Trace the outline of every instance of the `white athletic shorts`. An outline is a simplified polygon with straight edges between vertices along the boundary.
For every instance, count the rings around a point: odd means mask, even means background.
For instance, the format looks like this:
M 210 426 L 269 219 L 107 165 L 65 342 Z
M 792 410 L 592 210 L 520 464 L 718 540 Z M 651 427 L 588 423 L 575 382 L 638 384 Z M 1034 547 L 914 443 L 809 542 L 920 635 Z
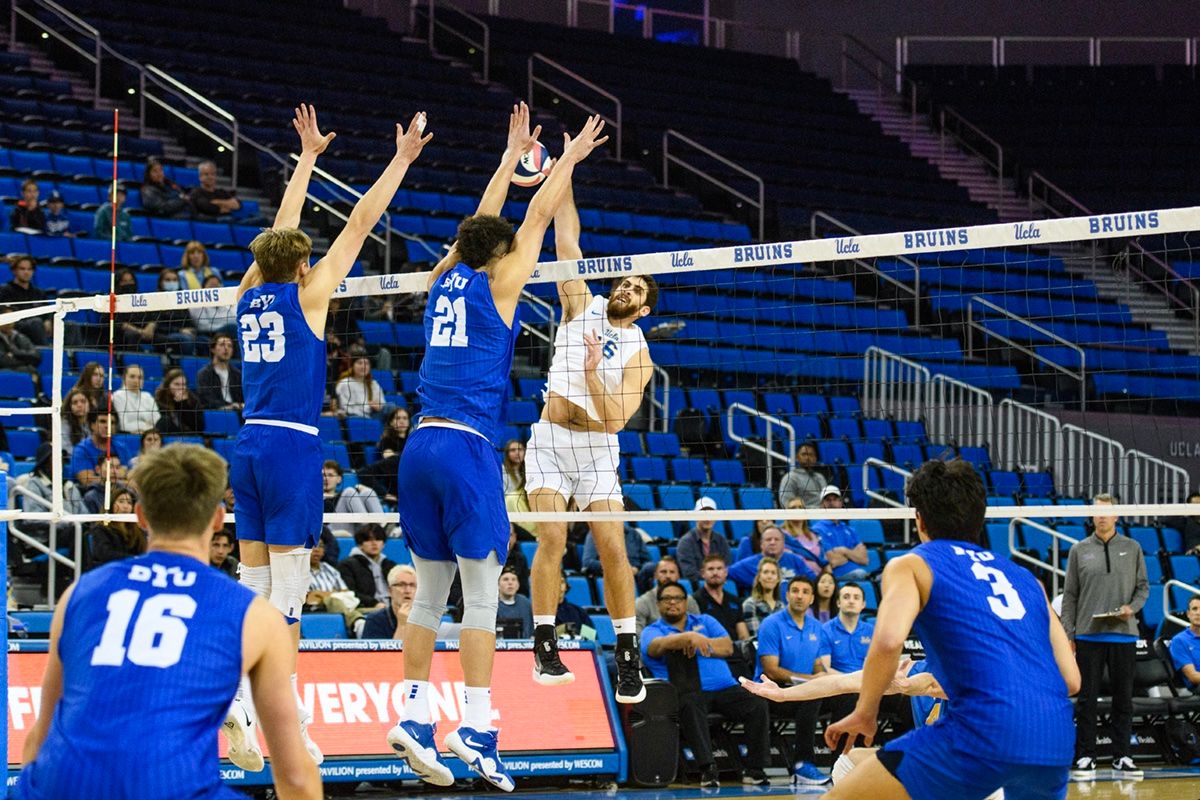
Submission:
M 544 421 L 539 421 L 532 426 L 526 454 L 526 492 L 531 494 L 538 489 L 551 489 L 568 500 L 574 498 L 579 509 L 584 511 L 594 502 L 607 500 L 622 501 L 622 493 L 618 476 L 619 450 L 617 436 L 598 432 L 579 432 Z

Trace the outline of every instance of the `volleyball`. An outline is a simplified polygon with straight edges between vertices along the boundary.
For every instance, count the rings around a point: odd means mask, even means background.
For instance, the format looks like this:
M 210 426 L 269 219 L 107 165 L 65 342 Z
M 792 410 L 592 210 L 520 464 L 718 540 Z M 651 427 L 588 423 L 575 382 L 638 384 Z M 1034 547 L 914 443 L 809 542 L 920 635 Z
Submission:
M 549 173 L 551 162 L 547 148 L 539 142 L 535 141 L 532 148 L 522 156 L 512 179 L 513 184 L 524 187 L 534 187 L 541 183 Z

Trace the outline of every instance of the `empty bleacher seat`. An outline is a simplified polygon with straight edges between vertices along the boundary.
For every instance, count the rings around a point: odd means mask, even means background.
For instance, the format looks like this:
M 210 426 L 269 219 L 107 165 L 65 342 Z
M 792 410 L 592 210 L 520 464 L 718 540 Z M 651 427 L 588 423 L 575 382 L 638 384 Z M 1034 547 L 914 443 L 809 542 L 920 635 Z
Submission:
M 746 483 L 746 478 L 743 466 L 740 461 L 732 459 L 713 459 L 710 463 L 713 483 L 728 484 L 739 486 Z
M 302 616 L 300 621 L 302 638 L 311 639 L 344 639 L 348 638 L 343 614 L 338 613 L 307 613 Z

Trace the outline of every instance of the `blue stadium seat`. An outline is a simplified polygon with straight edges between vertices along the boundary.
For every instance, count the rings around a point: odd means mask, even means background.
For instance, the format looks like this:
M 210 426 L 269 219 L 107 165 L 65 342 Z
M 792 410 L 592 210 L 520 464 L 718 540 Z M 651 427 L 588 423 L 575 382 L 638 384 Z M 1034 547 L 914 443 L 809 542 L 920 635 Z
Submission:
M 654 495 L 653 488 L 647 484 L 627 483 L 622 486 L 623 495 L 627 498 L 641 510 L 652 510 L 658 508 Z
M 853 418 L 833 418 L 829 420 L 830 436 L 837 439 L 857 440 L 862 436 L 862 432 L 860 428 L 858 420 Z
M 673 433 L 661 433 L 649 432 L 644 435 L 648 454 L 654 456 L 677 456 L 681 455 L 680 443 L 677 435 Z
M 668 480 L 665 460 L 657 457 L 643 456 L 635 456 L 630 459 L 630 464 L 634 480 L 641 482 L 664 482 Z
M 797 413 L 795 398 L 791 393 L 773 392 L 766 392 L 763 396 L 763 408 L 769 413 L 775 415 L 790 415 Z
M 744 509 L 772 509 L 776 507 L 775 499 L 771 491 L 763 487 L 744 486 L 738 489 L 738 494 L 740 507 Z
M 1192 555 L 1173 555 L 1169 558 L 1172 576 L 1176 580 L 1186 583 L 1196 584 L 1200 583 L 1200 557 Z
M 323 416 L 318 418 L 318 430 L 320 438 L 326 442 L 339 442 L 344 440 L 340 420 L 335 417 Z
M 1182 550 L 1182 535 L 1180 531 L 1174 528 L 1165 527 L 1160 530 L 1160 536 L 1162 540 L 1164 549 L 1169 553 L 1176 553 Z
M 585 607 L 591 607 L 594 603 L 591 588 L 587 577 L 580 575 L 567 576 L 567 591 L 565 599 L 574 604 Z
M 822 395 L 800 395 L 798 398 L 798 411 L 802 414 L 818 414 L 823 415 L 829 413 L 829 404 L 827 398 Z
M 383 424 L 377 418 L 349 417 L 345 420 L 347 431 L 347 439 L 351 442 L 377 442 L 383 432 Z
M 618 438 L 619 454 L 631 456 L 638 455 L 642 455 L 644 451 L 641 442 L 640 436 L 637 432 L 631 431 L 622 431 L 617 434 Z
M 990 459 L 986 447 L 964 446 L 959 448 L 959 457 L 963 460 L 974 465 L 977 469 L 986 470 L 990 468 Z
M 616 643 L 616 636 L 611 617 L 606 614 L 591 614 L 590 616 L 596 627 L 597 636 L 596 640 L 602 647 L 614 647 Z
M 412 564 L 413 560 L 405 539 L 401 537 L 393 537 L 388 538 L 385 542 L 383 550 L 384 556 L 399 564 Z
M 240 428 L 241 423 L 237 412 L 228 410 L 205 410 L 204 416 L 205 431 L 207 435 L 218 436 L 236 436 Z
M 692 487 L 683 485 L 665 485 L 657 487 L 661 508 L 671 510 L 684 510 L 689 511 L 694 508 L 695 498 Z
M 861 415 L 861 407 L 857 398 L 852 396 L 834 395 L 829 398 L 832 413 L 836 416 L 840 417 Z
M 1157 584 L 1162 582 L 1164 577 L 1161 563 L 1158 557 L 1152 554 L 1147 554 L 1145 560 L 1147 579 L 1150 584 Z
M 510 424 L 522 424 L 531 425 L 539 420 L 540 416 L 540 411 L 536 403 L 529 401 L 517 400 L 509 403 L 507 411 L 506 421 Z
M 732 459 L 713 459 L 710 463 L 710 468 L 712 472 L 712 479 L 714 483 L 723 484 L 729 484 L 738 486 L 743 485 L 746 481 L 743 465 L 740 461 Z
M 920 445 L 910 445 L 892 444 L 892 462 L 911 471 L 914 470 L 924 462 L 925 458 L 923 450 Z
M 919 421 L 908 421 L 900 420 L 895 422 L 896 436 L 902 443 L 922 445 L 929 443 L 924 423 Z
M 1149 595 L 1141 613 L 1143 621 L 1148 627 L 1154 630 L 1156 636 L 1164 620 L 1163 604 L 1164 592 L 1164 586 L 1152 583 L 1149 587 Z
M 1128 536 L 1138 542 L 1141 547 L 1146 558 L 1147 563 L 1154 558 L 1157 553 L 1162 549 L 1159 539 L 1158 532 L 1155 528 L 1139 526 L 1134 526 L 1129 529 Z
M 850 452 L 848 447 L 845 443 L 837 441 L 823 441 L 818 443 L 818 448 L 820 463 L 831 465 L 847 465 L 852 463 Z
M 348 451 L 345 444 L 324 442 L 323 445 L 324 457 L 328 460 L 334 460 L 345 470 L 349 470 L 351 466 Z
M 864 438 L 870 441 L 879 442 L 890 439 L 895 435 L 892 421 L 887 419 L 865 418 L 862 420 L 863 434 Z
M 729 486 L 716 486 L 708 485 L 698 487 L 697 494 L 698 497 L 707 497 L 713 500 L 717 504 L 717 508 L 723 510 L 732 510 L 737 507 L 734 492 Z
M 876 519 L 857 519 L 850 521 L 850 525 L 862 543 L 869 545 L 877 545 L 885 543 L 884 531 L 881 521 Z
M 36 431 L 16 430 L 9 426 L 14 425 L 12 417 L 4 417 L 8 442 L 9 450 L 14 457 L 20 459 L 30 459 L 34 457 L 42 439 Z
M 1002 495 L 1008 497 L 1012 497 L 1020 492 L 1021 484 L 1021 478 L 1016 472 L 997 470 L 992 470 L 989 474 L 989 478 L 992 488 L 992 492 L 997 495 Z
M 157 239 L 189 241 L 194 238 L 190 220 L 158 218 L 150 218 L 149 222 L 151 235 Z
M 10 614 L 24 624 L 28 633 L 37 637 L 44 637 L 49 635 L 53 611 L 15 611 Z
M 306 613 L 301 618 L 300 622 L 302 639 L 348 639 L 344 616 L 339 613 Z
M 1053 476 L 1049 473 L 1041 472 L 1027 472 L 1022 475 L 1026 494 L 1037 496 L 1052 496 L 1054 492 Z
M 671 480 L 683 483 L 704 483 L 707 479 L 704 460 L 700 458 L 686 457 L 674 457 L 670 461 Z
M 25 372 L 9 371 L 0 371 L 0 398 L 33 398 L 35 394 L 35 386 L 31 375 Z

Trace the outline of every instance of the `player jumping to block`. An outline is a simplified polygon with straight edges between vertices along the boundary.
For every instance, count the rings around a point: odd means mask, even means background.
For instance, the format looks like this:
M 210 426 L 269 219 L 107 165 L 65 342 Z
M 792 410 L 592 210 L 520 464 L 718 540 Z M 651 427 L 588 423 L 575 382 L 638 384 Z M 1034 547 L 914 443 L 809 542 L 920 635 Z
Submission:
M 508 792 L 515 784 L 501 761 L 492 716 L 490 688 L 495 646 L 498 577 L 507 555 L 510 527 L 504 501 L 501 469 L 495 457 L 517 335 L 519 295 L 535 269 L 545 233 L 569 183 L 574 167 L 608 137 L 599 137 L 604 125 L 598 116 L 590 118 L 576 138 L 565 137 L 565 149 L 555 169 L 531 201 L 525 219 L 515 235 L 505 219 L 480 213 L 461 222 L 455 247 L 434 272 L 424 318 L 426 349 L 420 372 L 419 397 L 423 412 L 402 453 L 399 468 L 399 515 L 418 575 L 418 588 L 404 634 L 404 718 L 388 733 L 388 743 L 424 781 L 442 786 L 453 784 L 453 775 L 439 756 L 428 696 L 430 670 L 437 631 L 456 570 L 461 572 L 464 608 L 459 650 L 465 685 L 465 711 L 461 726 L 444 738 L 446 746 L 488 782 Z M 520 155 L 506 151 L 504 186 Z
M 39 716 L 24 745 L 25 765 L 11 796 L 25 800 L 86 797 L 137 800 L 176 797 L 234 800 L 244 797 L 221 782 L 216 734 L 244 673 L 249 675 L 270 749 L 277 796 L 286 800 L 319 800 L 323 795 L 319 774 L 300 737 L 296 705 L 286 677 L 294 668 L 294 646 L 278 613 L 265 601 L 208 566 L 210 539 L 223 524 L 227 466 L 219 456 L 197 445 L 173 445 L 143 457 L 132 477 L 140 497 L 135 509 L 140 526 L 151 531 L 146 555 L 107 564 L 83 575 L 62 595 L 53 617 Z
M 236 501 L 241 557 L 239 581 L 281 612 L 291 627 L 293 641 L 291 681 L 295 693 L 295 665 L 300 617 L 310 579 L 309 552 L 321 531 L 323 509 L 321 467 L 324 457 L 317 425 L 325 394 L 326 356 L 324 334 L 330 297 L 348 274 L 365 241 L 394 196 L 408 168 L 432 135 L 423 136 L 425 112 L 415 115 L 407 130 L 396 124 L 395 155 L 378 180 L 356 204 L 347 223 L 324 256 L 310 269 L 311 239 L 297 227 L 313 164 L 335 134 L 321 135 L 314 111 L 301 105 L 294 123 L 302 141 L 302 154 L 286 190 L 273 229 L 263 231 L 249 244 L 255 259 L 237 289 L 237 314 L 243 360 L 244 424 L 236 440 L 230 478 Z M 262 770 L 264 761 L 256 737 L 253 707 L 243 684 L 224 724 L 232 762 L 250 771 Z M 302 733 L 313 759 L 320 764 L 323 755 L 306 734 L 311 715 L 296 692 Z
M 558 285 L 563 317 L 556 335 L 542 419 L 532 427 L 526 462 L 526 486 L 532 511 L 564 513 L 571 498 L 584 511 L 623 511 L 622 494 L 618 474 L 619 449 L 616 435 L 639 407 L 653 368 L 645 338 L 636 322 L 650 313 L 657 301 L 658 287 L 650 276 L 632 276 L 616 280 L 609 298 L 592 294 L 584 280 L 569 280 Z M 603 567 L 605 602 L 616 632 L 617 702 L 638 703 L 645 697 L 636 627 L 634 573 L 627 559 L 622 521 L 590 522 L 590 527 Z M 570 683 L 575 678 L 559 658 L 554 622 L 567 529 L 565 521 L 538 524 L 538 546 L 531 569 L 535 634 L 533 678 L 544 686 Z M 556 256 L 561 260 L 581 258 L 579 215 L 570 194 L 555 217 Z
M 893 680 L 903 644 L 911 629 L 925 646 L 929 668 L 949 699 L 939 723 L 916 729 L 888 743 L 856 767 L 826 796 L 832 798 L 982 798 L 1002 787 L 1008 800 L 1060 800 L 1064 798 L 1075 737 L 1069 695 L 1079 690 L 1080 676 L 1067 638 L 1040 585 L 1029 571 L 981 547 L 978 541 L 984 526 L 986 494 L 980 477 L 968 462 L 928 461 L 910 478 L 906 494 L 915 511 L 920 546 L 886 565 L 874 637 L 863 668 L 859 698 L 854 712 L 826 729 L 826 741 L 833 750 L 844 735 L 848 752 L 859 735 L 871 745 L 881 696 Z

